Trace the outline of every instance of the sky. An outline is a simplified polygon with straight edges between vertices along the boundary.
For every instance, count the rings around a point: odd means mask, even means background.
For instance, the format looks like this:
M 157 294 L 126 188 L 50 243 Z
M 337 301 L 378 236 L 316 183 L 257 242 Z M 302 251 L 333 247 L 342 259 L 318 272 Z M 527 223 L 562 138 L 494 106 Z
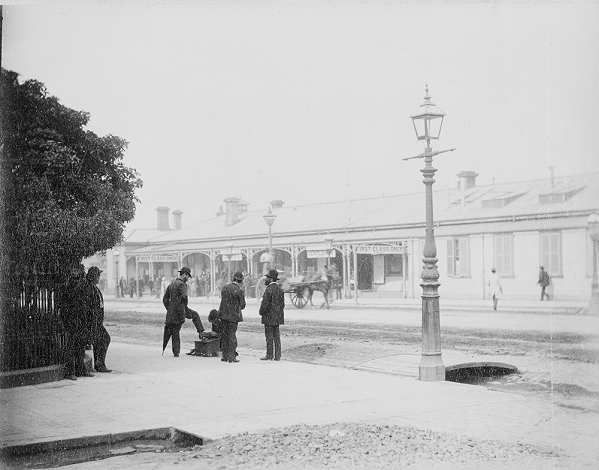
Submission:
M 599 1 L 277 1 L 126 1 L 10 3 L 4 7 L 2 67 L 19 72 L 21 79 L 38 78 L 64 105 L 92 113 L 88 128 L 99 134 L 117 134 L 130 142 L 124 162 L 138 171 L 143 181 L 135 226 L 153 227 L 157 205 L 183 210 L 183 227 L 213 216 L 225 197 L 238 196 L 250 203 L 250 208 L 265 211 L 269 200 L 280 199 L 291 205 L 314 202 L 423 191 L 420 160 L 401 160 L 422 152 L 422 143 L 416 140 L 410 116 L 419 109 L 427 83 L 434 102 L 447 113 L 441 137 L 433 149 L 458 148 L 436 158 L 437 188 L 455 186 L 459 170 L 477 170 L 479 184 L 548 177 L 550 165 L 558 176 L 599 169 L 595 140 L 599 102 Z

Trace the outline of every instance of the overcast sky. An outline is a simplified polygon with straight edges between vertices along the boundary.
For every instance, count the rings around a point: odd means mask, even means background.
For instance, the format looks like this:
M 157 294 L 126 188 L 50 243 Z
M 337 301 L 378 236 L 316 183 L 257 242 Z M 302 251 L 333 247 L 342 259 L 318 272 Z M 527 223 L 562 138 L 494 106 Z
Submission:
M 289 204 L 423 190 L 419 161 L 404 162 L 400 158 L 422 152 L 409 118 L 422 102 L 425 82 L 429 84 L 433 101 L 448 113 L 438 148 L 457 147 L 457 151 L 437 157 L 438 187 L 453 186 L 458 172 L 467 168 L 480 172 L 479 183 L 549 176 L 548 165 L 554 165 L 557 176 L 599 169 L 595 140 L 599 105 L 599 1 L 418 2 L 414 1 L 302 1 L 90 2 L 14 5 L 4 7 L 3 42 L 3 67 L 19 72 L 22 79 L 37 78 L 67 106 L 91 112 L 90 128 L 99 134 L 119 134 L 130 142 L 125 162 L 138 170 L 144 182 L 138 214 L 139 224 L 153 226 L 155 206 L 163 205 L 184 210 L 183 221 L 211 217 L 226 196 L 237 195 L 261 209 L 272 199 L 283 199 Z

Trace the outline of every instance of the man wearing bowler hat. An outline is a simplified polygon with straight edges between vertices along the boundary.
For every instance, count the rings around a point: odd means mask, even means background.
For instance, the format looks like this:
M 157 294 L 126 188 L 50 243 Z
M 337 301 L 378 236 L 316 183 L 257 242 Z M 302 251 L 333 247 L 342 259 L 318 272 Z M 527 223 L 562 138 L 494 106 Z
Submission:
M 281 357 L 281 346 L 279 325 L 284 324 L 284 291 L 278 283 L 278 273 L 276 269 L 270 269 L 266 275 L 265 284 L 267 286 L 263 295 L 259 313 L 262 319 L 261 321 L 264 325 L 266 341 L 266 356 L 261 358 L 261 360 L 272 360 L 279 361 Z M 273 353 L 273 344 L 274 346 L 274 356 Z
M 94 368 L 97 372 L 104 373 L 108 373 L 112 371 L 106 367 L 105 361 L 107 350 L 111 340 L 110 336 L 103 324 L 104 316 L 104 312 L 103 295 L 98 287 L 101 271 L 97 266 L 91 266 L 87 272 L 85 281 L 82 286 L 83 298 L 83 315 L 87 322 L 91 325 L 90 338 L 93 348 L 94 364 Z
M 241 287 L 243 280 L 243 274 L 237 271 L 233 276 L 232 282 L 224 286 L 221 291 L 221 300 L 219 308 L 219 312 L 222 323 L 222 335 L 221 339 L 222 349 L 222 356 L 221 360 L 225 362 L 238 362 L 236 349 L 237 343 L 236 333 L 239 322 L 243 321 L 242 311 L 246 305 L 244 293 Z
M 204 328 L 198 313 L 187 306 L 188 302 L 187 281 L 192 277 L 190 268 L 186 267 L 182 267 L 179 271 L 179 276 L 174 280 L 170 284 L 166 289 L 163 298 L 163 304 L 167 310 L 163 338 L 163 354 L 169 341 L 172 336 L 172 352 L 175 357 L 179 357 L 180 351 L 180 330 L 186 318 L 192 319 L 198 333 L 199 334 L 203 332 Z

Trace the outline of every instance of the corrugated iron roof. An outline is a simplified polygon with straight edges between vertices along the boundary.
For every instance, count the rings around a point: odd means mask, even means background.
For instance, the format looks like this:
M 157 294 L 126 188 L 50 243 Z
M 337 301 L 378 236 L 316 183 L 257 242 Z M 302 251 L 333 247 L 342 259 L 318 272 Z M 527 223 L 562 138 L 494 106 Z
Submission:
M 552 187 L 547 179 L 477 186 L 465 191 L 457 189 L 443 189 L 434 192 L 434 219 L 436 223 L 450 223 L 454 221 L 534 214 L 546 214 L 579 211 L 599 210 L 599 172 L 556 178 Z M 424 191 L 416 193 L 280 207 L 272 211 L 277 217 L 272 227 L 273 234 L 280 242 L 285 235 L 293 236 L 294 241 L 298 240 L 297 234 L 305 234 L 309 242 L 322 242 L 322 234 L 328 231 L 336 231 L 405 226 L 424 224 Z M 184 249 L 182 242 L 220 240 L 215 246 L 222 245 L 222 239 L 229 239 L 237 247 L 240 239 L 265 239 L 267 228 L 262 216 L 266 211 L 249 211 L 242 214 L 240 221 L 231 226 L 225 226 L 224 214 L 201 222 L 195 226 L 179 230 L 161 231 L 149 229 L 133 229 L 126 237 L 127 243 L 177 244 L 178 249 Z M 572 196 L 562 201 L 541 203 L 539 196 L 554 188 L 571 190 L 576 189 Z M 501 198 L 505 203 L 490 207 L 482 202 Z M 309 233 L 319 233 L 313 238 Z

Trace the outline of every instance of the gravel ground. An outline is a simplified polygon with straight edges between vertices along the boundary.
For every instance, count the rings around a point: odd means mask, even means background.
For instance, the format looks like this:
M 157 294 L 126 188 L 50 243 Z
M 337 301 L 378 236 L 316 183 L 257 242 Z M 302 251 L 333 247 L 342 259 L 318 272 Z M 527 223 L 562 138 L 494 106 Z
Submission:
M 71 466 L 89 470 L 97 468 L 162 469 L 177 467 L 226 470 L 231 469 L 366 469 L 370 470 L 406 468 L 415 469 L 445 469 L 452 468 L 469 469 L 492 468 L 535 469 L 568 468 L 568 462 L 553 452 L 518 443 L 507 443 L 469 439 L 407 427 L 364 424 L 344 423 L 323 426 L 299 425 L 252 434 L 246 433 L 228 436 L 199 447 L 174 453 L 148 454 L 131 455 Z

